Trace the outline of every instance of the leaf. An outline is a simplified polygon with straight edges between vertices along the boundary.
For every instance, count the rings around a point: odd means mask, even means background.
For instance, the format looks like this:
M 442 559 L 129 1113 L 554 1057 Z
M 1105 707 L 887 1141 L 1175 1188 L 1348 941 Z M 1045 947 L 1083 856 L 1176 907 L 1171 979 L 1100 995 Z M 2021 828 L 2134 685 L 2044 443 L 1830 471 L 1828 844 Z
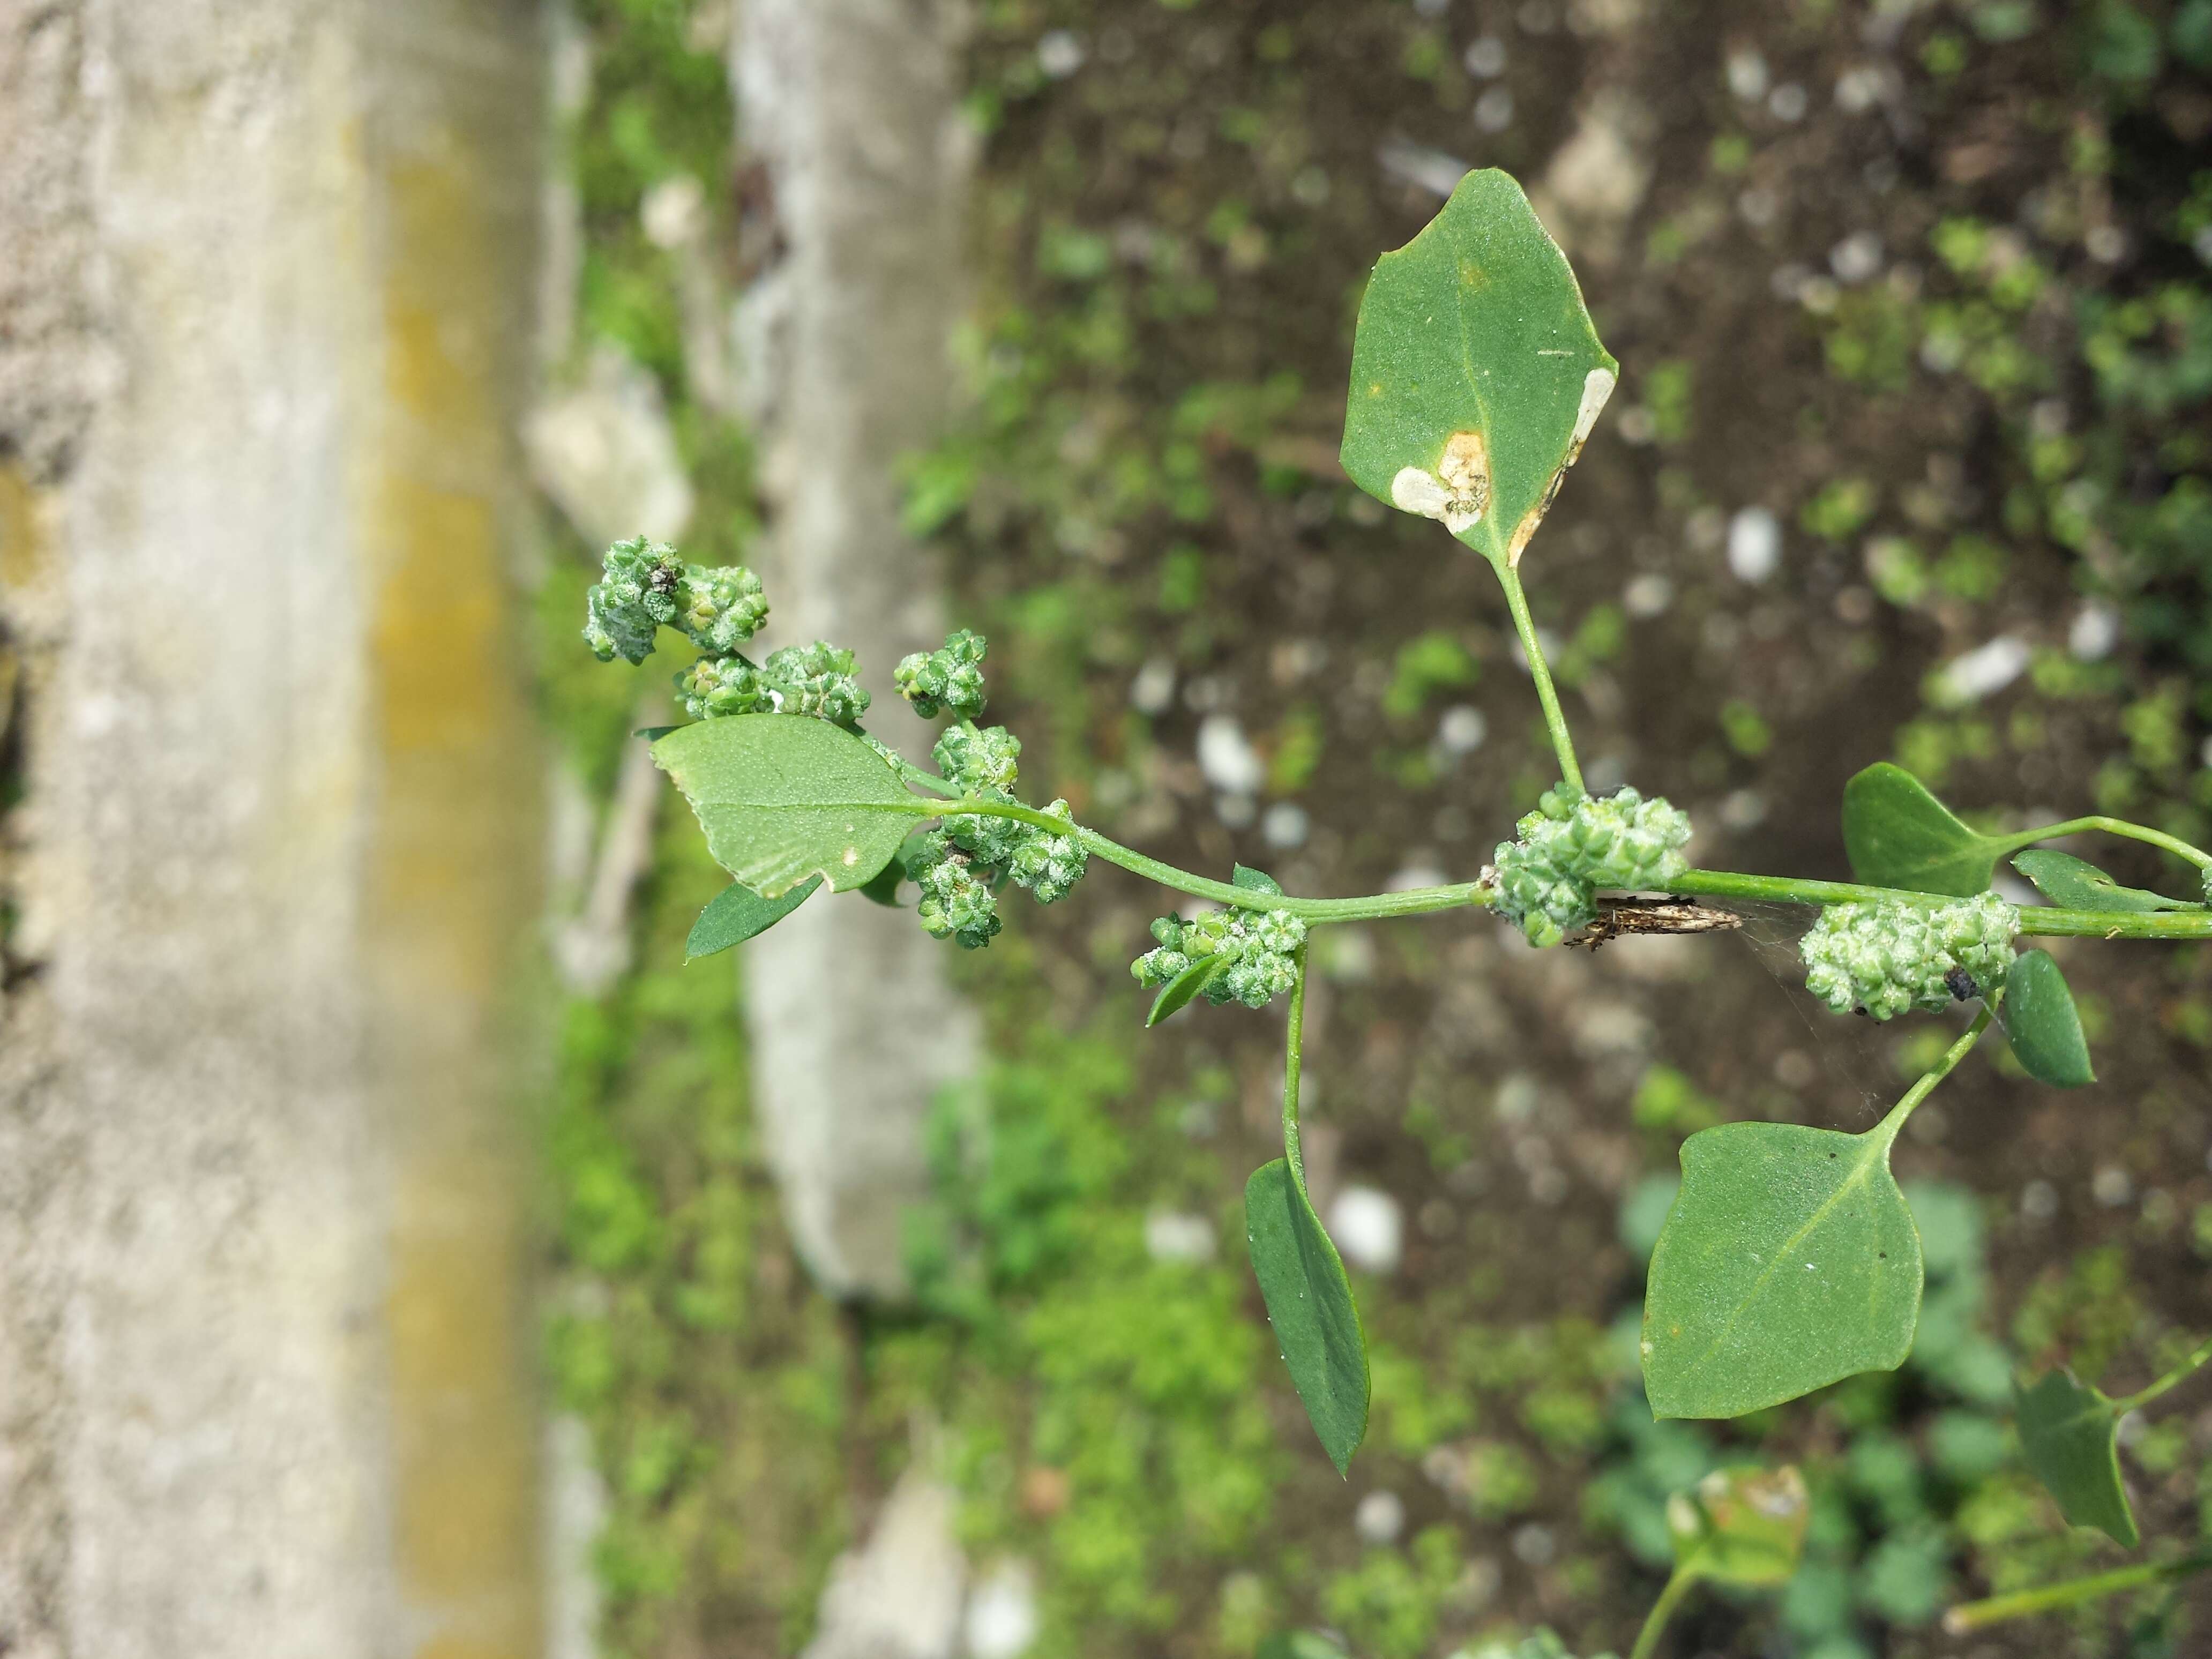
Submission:
M 2023 1452 L 2032 1471 L 2054 1498 L 2069 1524 L 2097 1528 L 2124 1547 L 2136 1547 L 2140 1537 L 2118 1468 L 2116 1437 L 2119 1411 L 2116 1404 L 2096 1389 L 2080 1384 L 2068 1370 L 2049 1372 L 2025 1390 L 2015 1385 L 2015 1408 Z
M 686 943 L 686 962 L 726 951 L 766 931 L 794 910 L 821 885 L 818 876 L 776 899 L 764 899 L 740 884 L 732 884 L 706 906 L 692 927 Z
M 1232 884 L 1239 888 L 1280 896 L 1283 890 L 1273 878 L 1264 872 L 1237 863 L 1233 867 Z
M 1890 763 L 1876 763 L 1851 777 L 1844 792 L 1842 826 L 1847 856 L 1858 880 L 1865 884 L 1971 897 L 1990 888 L 1997 860 L 2021 842 L 1978 835 L 1959 820 L 1909 773 Z
M 1791 1465 L 1774 1470 L 1758 1466 L 1732 1466 L 1711 1472 L 1688 1493 L 1676 1493 L 1668 1501 L 1667 1514 L 1670 1540 L 1679 1571 L 1729 1585 L 1749 1588 L 1771 1587 L 1793 1577 L 1800 1563 L 1809 1517 L 1808 1493 L 1800 1472 Z
M 2021 853 L 2012 860 L 2013 866 L 2057 906 L 2080 910 L 2113 913 L 2140 913 L 2203 908 L 2201 904 L 2170 898 L 2153 891 L 2119 885 L 2106 872 L 2074 856 L 2054 849 L 2038 848 Z
M 1147 1030 L 1172 1017 L 1195 997 L 1218 975 L 1227 970 L 1228 959 L 1216 953 L 1198 957 L 1161 989 L 1146 1019 Z
M 1682 1146 L 1683 1188 L 1662 1231 L 1650 1267 L 1641 1351 L 1647 1395 L 1657 1418 L 1730 1418 L 1787 1401 L 1860 1371 L 1896 1369 L 1909 1353 L 1920 1304 L 1923 1272 L 1918 1232 L 1887 1164 L 1899 1119 L 1860 1135 L 1767 1122 L 1737 1122 L 1699 1132 Z
M 631 735 L 635 738 L 641 738 L 650 744 L 672 732 L 681 728 L 676 726 L 664 726 L 635 729 Z
M 915 820 L 919 803 L 885 763 L 861 740 L 827 721 L 808 716 L 763 714 L 701 720 L 673 731 L 653 744 L 653 756 L 690 801 L 714 857 L 734 878 L 765 899 L 779 897 L 818 872 L 839 892 L 862 886 L 890 861 Z
M 885 908 L 902 908 L 897 896 L 899 886 L 904 881 L 922 838 L 928 833 L 925 829 L 915 829 L 908 832 L 896 853 L 878 874 L 857 890 L 865 897 Z
M 1467 173 L 1437 216 L 1404 247 L 1380 258 L 1366 288 L 1358 319 L 1340 461 L 1348 475 L 1365 491 L 1396 507 L 1441 519 L 1458 538 L 1500 566 L 1516 565 L 1614 386 L 1620 366 L 1599 343 L 1572 270 L 1512 177 L 1494 169 Z
M 1368 1417 L 1370 1382 L 1365 1344 L 1352 1291 L 1338 1251 L 1312 1209 L 1303 1185 L 1285 1160 L 1276 1159 L 1256 1170 L 1247 1183 L 1245 1206 L 1251 1261 L 1281 1353 L 1318 1437 L 1341 1475 L 1364 1437 Z
M 2033 1079 L 2056 1087 L 2078 1087 L 2095 1080 L 2077 1008 L 2059 966 L 2046 951 L 2026 950 L 2016 956 L 2008 973 L 2000 1012 L 2014 1054 Z

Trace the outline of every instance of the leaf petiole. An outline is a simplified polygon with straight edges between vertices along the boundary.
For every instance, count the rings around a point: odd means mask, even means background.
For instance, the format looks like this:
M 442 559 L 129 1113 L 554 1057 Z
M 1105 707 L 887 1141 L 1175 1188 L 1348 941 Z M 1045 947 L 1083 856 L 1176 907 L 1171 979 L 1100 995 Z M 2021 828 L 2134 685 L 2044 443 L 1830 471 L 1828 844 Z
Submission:
M 2212 1358 L 2212 1339 L 2207 1339 L 2172 1370 L 2134 1395 L 2113 1402 L 2116 1411 L 2122 1415 L 2150 1403 L 2188 1379 Z
M 2170 1562 L 2139 1565 L 2064 1583 L 1962 1604 L 1951 1608 L 1943 1618 L 1946 1633 L 1960 1635 L 2007 1620 L 2043 1613 L 2155 1583 L 2187 1577 L 2212 1567 L 2212 1553 L 2198 1553 Z
M 1697 1574 L 1684 1565 L 1676 1566 L 1649 1613 L 1632 1649 L 1628 1659 L 1652 1659 L 1664 1630 L 1679 1605 L 1696 1581 Z
M 1586 790 L 1567 726 L 1516 568 L 1508 562 L 1492 561 L 1505 594 L 1536 690 L 1563 781 L 1578 793 Z

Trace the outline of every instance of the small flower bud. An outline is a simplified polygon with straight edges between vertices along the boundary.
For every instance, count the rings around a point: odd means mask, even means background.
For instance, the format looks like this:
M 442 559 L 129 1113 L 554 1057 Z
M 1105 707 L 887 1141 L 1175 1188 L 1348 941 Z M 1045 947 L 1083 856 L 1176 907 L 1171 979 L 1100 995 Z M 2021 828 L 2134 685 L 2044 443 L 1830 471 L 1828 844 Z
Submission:
M 1498 910 L 1521 927 L 1533 945 L 1552 945 L 1596 920 L 1595 893 L 1662 889 L 1687 867 L 1680 852 L 1692 834 L 1688 817 L 1662 799 L 1646 799 L 1631 787 L 1607 798 L 1593 798 L 1561 784 L 1544 793 L 1537 809 L 1519 821 L 1516 841 L 1499 845 L 1494 860 L 1498 876 Z
M 948 709 L 959 720 L 971 722 L 979 718 L 985 706 L 984 680 L 981 665 L 987 645 L 982 636 L 965 629 L 949 634 L 943 647 L 933 653 L 915 653 L 902 659 L 895 671 L 895 682 L 899 691 L 925 719 Z
M 869 708 L 872 697 L 858 683 L 854 653 L 818 641 L 808 645 L 782 647 L 769 656 L 761 672 L 775 690 L 781 712 L 813 715 L 842 725 L 857 720 Z
M 987 795 L 991 792 L 1011 793 L 1017 780 L 1020 742 L 1002 726 L 979 729 L 970 720 L 947 728 L 933 747 L 933 757 L 945 776 L 965 794 Z
M 612 544 L 603 556 L 603 580 L 587 591 L 587 619 L 583 633 L 587 645 L 600 660 L 611 660 L 617 655 L 635 665 L 652 652 L 656 628 L 676 619 L 684 567 L 673 548 L 641 537 Z

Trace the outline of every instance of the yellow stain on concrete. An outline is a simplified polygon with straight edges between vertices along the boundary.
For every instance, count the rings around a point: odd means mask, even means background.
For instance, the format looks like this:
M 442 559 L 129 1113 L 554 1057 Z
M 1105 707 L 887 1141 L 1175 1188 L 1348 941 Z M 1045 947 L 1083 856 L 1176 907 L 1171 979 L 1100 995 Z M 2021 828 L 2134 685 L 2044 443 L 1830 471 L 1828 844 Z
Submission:
M 37 587 L 45 574 L 46 565 L 38 492 L 20 467 L 11 463 L 0 462 L 0 587 L 17 595 Z
M 504 550 L 516 488 L 508 386 L 527 324 L 528 275 L 494 196 L 535 188 L 527 175 L 504 176 L 480 139 L 459 128 L 404 133 L 404 149 L 377 177 L 385 432 L 367 481 L 374 591 L 374 714 L 382 780 L 370 891 L 386 1099 L 394 1126 L 394 1226 L 388 1304 L 398 1577 L 416 1659 L 526 1659 L 541 1644 L 534 1329 L 527 1296 L 531 1259 L 528 1169 L 508 985 L 532 918 L 536 776 Z

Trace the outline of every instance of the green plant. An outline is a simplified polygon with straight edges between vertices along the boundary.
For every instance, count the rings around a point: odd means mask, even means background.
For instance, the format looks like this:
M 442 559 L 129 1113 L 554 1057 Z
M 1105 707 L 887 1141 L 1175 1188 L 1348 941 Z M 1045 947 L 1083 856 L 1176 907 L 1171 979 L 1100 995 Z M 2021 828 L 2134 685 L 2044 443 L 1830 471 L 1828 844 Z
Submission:
M 1730 1418 L 1777 1406 L 1846 1376 L 1900 1366 L 1922 1321 L 1923 1240 L 1888 1165 L 1905 1121 L 1998 1019 L 2029 1077 L 2057 1087 L 2091 1080 L 2081 1016 L 2053 957 L 2014 946 L 2023 935 L 2189 939 L 2212 937 L 2209 904 L 2119 887 L 2090 866 L 2028 848 L 2092 830 L 2153 844 L 2193 866 L 2212 899 L 2212 856 L 2166 832 L 2103 814 L 1996 834 L 1971 829 L 1899 767 L 1869 767 L 1845 790 L 1841 827 L 1852 884 L 1690 868 L 1688 818 L 1662 799 L 1588 790 L 1520 578 L 1522 558 L 1614 386 L 1620 366 L 1600 345 L 1572 272 L 1510 177 L 1469 173 L 1433 223 L 1376 267 L 1360 307 L 1342 452 L 1344 471 L 1370 495 L 1443 526 L 1492 566 L 1522 646 L 1559 777 L 1477 879 L 1352 898 L 1302 898 L 1241 865 L 1226 883 L 1164 864 L 1080 824 L 1064 799 L 1039 810 L 1018 798 L 1019 742 L 1002 726 L 985 726 L 984 641 L 964 629 L 897 665 L 899 692 L 924 717 L 950 716 L 927 771 L 868 733 L 852 654 L 823 641 L 782 647 L 757 664 L 744 650 L 769 615 L 758 583 L 743 568 L 702 569 L 642 539 L 617 545 L 588 600 L 586 639 L 599 657 L 641 662 L 663 626 L 684 635 L 699 653 L 677 682 L 693 724 L 653 733 L 653 756 L 692 804 L 714 858 L 737 882 L 693 930 L 694 953 L 726 948 L 768 927 L 820 886 L 894 905 L 911 882 L 923 926 L 972 950 L 990 944 L 1009 883 L 1052 903 L 1102 860 L 1213 907 L 1160 920 L 1134 976 L 1157 993 L 1146 1024 L 1157 1025 L 1199 998 L 1256 1007 L 1288 996 L 1281 1158 L 1252 1174 L 1244 1202 L 1249 1255 L 1288 1370 L 1324 1449 L 1341 1473 L 1365 1436 L 1371 1390 L 1367 1346 L 1346 1273 L 1306 1193 L 1297 1103 L 1310 929 L 1468 908 L 1495 909 L 1538 947 L 1601 940 L 1622 927 L 1698 933 L 1729 921 L 1698 899 L 1777 901 L 1819 912 L 1802 946 L 1810 988 L 1834 1009 L 1881 1019 L 1978 1002 L 1973 1019 L 1875 1127 L 1859 1136 L 1765 1121 L 1703 1128 L 1683 1146 L 1684 1180 L 1656 1240 L 1640 1348 L 1648 1399 L 1660 1418 Z M 1738 1472 L 1686 1502 L 1675 1573 L 1636 1648 L 1650 1654 L 1673 1605 L 1698 1578 L 1755 1585 L 1785 1577 L 1802 1534 L 1803 1486 Z M 1990 891 L 1998 863 L 2010 856 L 2057 904 L 2022 910 Z M 1841 536 L 1864 521 L 1863 501 L 1838 495 L 1823 518 Z M 1637 892 L 1667 894 L 1668 905 L 1623 902 Z

